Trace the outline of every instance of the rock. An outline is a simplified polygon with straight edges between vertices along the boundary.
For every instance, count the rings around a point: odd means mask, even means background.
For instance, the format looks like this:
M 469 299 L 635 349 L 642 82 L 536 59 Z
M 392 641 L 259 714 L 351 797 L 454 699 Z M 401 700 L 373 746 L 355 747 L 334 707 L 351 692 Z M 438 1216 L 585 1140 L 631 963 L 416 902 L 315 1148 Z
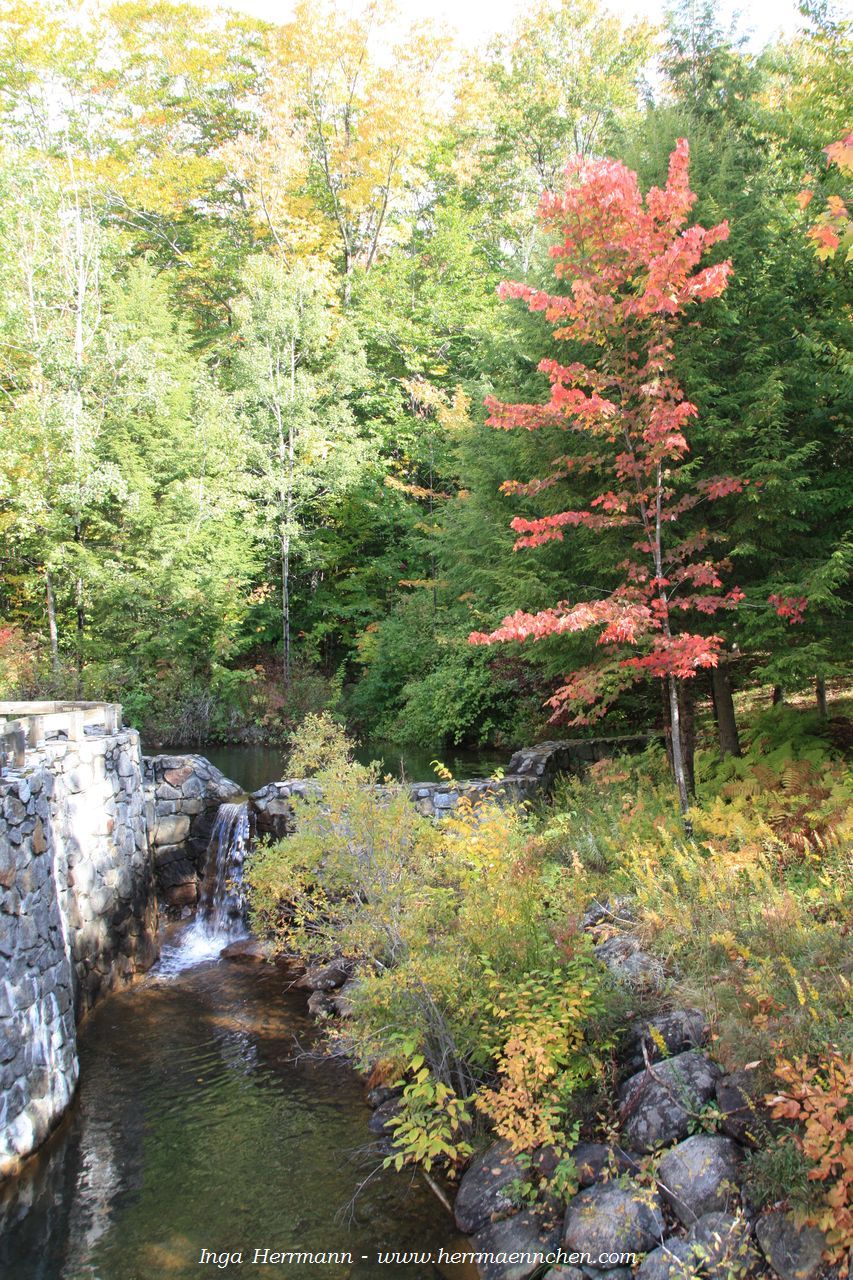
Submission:
M 735 1205 L 743 1152 L 732 1139 L 717 1135 L 697 1135 L 687 1139 L 665 1153 L 658 1166 L 657 1176 L 662 1194 L 684 1225 L 691 1226 L 697 1219 L 710 1212 L 728 1209 Z
M 605 1269 L 599 1269 L 590 1265 L 583 1265 L 581 1268 L 581 1274 L 589 1280 L 631 1280 L 632 1274 L 631 1268 L 619 1266 Z
M 369 1090 L 366 1096 L 367 1104 L 374 1110 L 390 1099 L 400 1096 L 402 1090 L 402 1086 L 392 1086 L 382 1085 Z
M 305 972 L 297 981 L 295 986 L 317 991 L 331 991 L 344 985 L 348 976 L 348 972 L 341 962 L 332 962 L 324 965 L 313 965 L 308 967 Z
M 648 1254 L 636 1273 L 637 1280 L 689 1280 L 694 1274 L 695 1269 L 692 1264 L 692 1252 L 686 1241 L 676 1237 L 671 1237 L 660 1246 Z
M 330 999 L 337 1015 L 342 1018 L 350 1018 L 353 1014 L 353 996 L 359 985 L 356 980 L 349 980 L 341 988 L 330 995 Z
M 310 996 L 307 1003 L 308 1010 L 311 1015 L 316 1018 L 324 1018 L 335 1015 L 336 1011 L 335 1006 L 332 1000 L 325 992 L 319 991 L 315 991 Z
M 582 926 L 584 930 L 594 929 L 598 924 L 611 923 L 617 923 L 625 924 L 634 920 L 634 913 L 629 904 L 629 899 L 622 897 L 615 897 L 602 902 L 595 899 L 582 918 Z
M 563 1265 L 551 1268 L 544 1275 L 543 1280 L 583 1280 L 584 1273 L 580 1269 L 570 1265 Z
M 172 860 L 157 868 L 157 876 L 160 884 L 164 889 L 168 890 L 173 886 L 196 883 L 196 872 L 194 867 L 187 858 Z
M 454 1213 L 457 1229 L 466 1234 L 477 1232 L 488 1222 L 498 1216 L 502 1217 L 515 1212 L 518 1206 L 512 1195 L 512 1184 L 528 1180 L 528 1173 L 516 1160 L 508 1142 L 498 1142 L 488 1148 L 474 1159 L 462 1178 L 454 1205 Z
M 822 1266 L 822 1255 L 827 1243 L 822 1232 L 817 1227 L 798 1227 L 790 1214 L 780 1211 L 774 1211 L 759 1218 L 755 1225 L 755 1233 L 762 1251 L 774 1272 L 783 1280 L 810 1280 L 818 1274 Z
M 660 1198 L 657 1192 L 642 1188 L 635 1184 L 622 1185 L 613 1182 L 597 1184 L 577 1194 L 566 1209 L 563 1233 L 563 1247 L 571 1252 L 588 1253 L 592 1259 L 615 1252 L 630 1252 L 643 1253 L 655 1247 L 663 1237 L 664 1229 Z
M 390 1122 L 396 1117 L 400 1110 L 400 1103 L 399 1098 L 391 1098 L 375 1109 L 368 1122 L 368 1127 L 370 1131 L 377 1134 L 384 1135 L 389 1127 Z
M 708 1280 L 735 1280 L 752 1272 L 760 1260 L 751 1240 L 749 1226 L 742 1217 L 736 1217 L 720 1212 L 710 1212 L 700 1217 L 687 1234 L 686 1241 L 691 1250 L 695 1265 Z
M 646 1056 L 653 1063 L 691 1049 L 700 1048 L 704 1041 L 708 1030 L 704 1016 L 699 1010 L 686 1008 L 674 1010 L 648 1019 L 635 1022 L 629 1030 L 629 1036 L 621 1060 L 630 1075 L 645 1067 Z
M 269 957 L 263 943 L 256 939 L 250 938 L 233 942 L 220 951 L 221 958 L 234 962 L 246 964 L 263 964 L 268 962 Z
M 618 934 L 594 948 L 594 954 L 609 971 L 617 982 L 639 990 L 660 990 L 664 984 L 664 971 L 660 961 L 642 950 L 638 941 L 632 934 Z
M 165 814 L 157 817 L 151 841 L 154 846 L 180 844 L 186 840 L 190 829 L 190 820 L 188 816 L 179 814 Z
M 688 1051 L 655 1065 L 652 1069 L 639 1072 L 626 1081 L 619 1093 L 623 1135 L 630 1146 L 644 1153 L 686 1138 L 692 1116 L 713 1096 L 716 1081 L 721 1073 L 719 1068 L 698 1052 Z
M 527 1210 L 502 1221 L 489 1224 L 475 1235 L 471 1243 L 473 1250 L 490 1255 L 493 1260 L 477 1264 L 482 1280 L 528 1280 L 540 1270 L 548 1254 L 554 1253 L 559 1243 L 559 1225 L 550 1226 L 535 1210 Z
M 629 1153 L 617 1146 L 609 1146 L 598 1143 L 580 1143 L 571 1151 L 571 1156 L 577 1168 L 580 1188 L 585 1188 L 597 1182 L 609 1171 L 616 1173 L 637 1172 L 639 1167 L 636 1159 Z
M 197 883 L 194 878 L 191 882 L 176 884 L 168 887 L 165 892 L 166 900 L 169 906 L 176 907 L 191 906 L 196 903 L 198 894 Z
M 718 1079 L 716 1086 L 716 1098 L 723 1115 L 720 1126 L 724 1133 L 743 1145 L 755 1147 L 759 1145 L 761 1136 L 767 1132 L 768 1125 L 766 1113 L 750 1094 L 755 1078 L 753 1072 L 739 1071 Z

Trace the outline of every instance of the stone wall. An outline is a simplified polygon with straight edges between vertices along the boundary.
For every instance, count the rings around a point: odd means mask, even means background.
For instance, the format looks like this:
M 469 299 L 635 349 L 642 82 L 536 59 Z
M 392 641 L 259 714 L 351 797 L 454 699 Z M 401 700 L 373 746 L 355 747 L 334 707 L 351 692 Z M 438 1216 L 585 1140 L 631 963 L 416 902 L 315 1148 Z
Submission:
M 474 802 L 488 793 L 502 803 L 516 804 L 549 796 L 558 775 L 568 773 L 581 774 L 590 763 L 624 752 L 631 753 L 643 750 L 656 735 L 644 735 L 544 742 L 517 752 L 511 757 L 505 775 L 498 779 L 480 779 L 449 783 L 436 781 L 407 784 L 411 799 L 424 816 L 440 818 L 453 810 L 463 797 Z M 309 781 L 292 779 L 269 783 L 249 797 L 258 832 L 280 838 L 289 832 L 292 824 L 291 797 L 306 795 L 314 785 Z
M 20 1161 L 41 1143 L 68 1105 L 77 1081 L 76 1024 L 100 995 L 151 966 L 157 954 L 157 918 L 138 733 L 129 730 L 86 736 L 76 742 L 54 739 L 26 756 L 24 769 L 0 781 L 0 1164 L 0 1177 L 15 1171 Z
M 173 908 L 193 907 L 197 901 L 199 877 L 203 876 L 205 855 L 218 808 L 222 804 L 234 801 L 243 795 L 242 790 L 200 755 L 160 755 L 144 759 L 145 788 L 152 815 L 149 838 L 159 889 L 166 904 Z

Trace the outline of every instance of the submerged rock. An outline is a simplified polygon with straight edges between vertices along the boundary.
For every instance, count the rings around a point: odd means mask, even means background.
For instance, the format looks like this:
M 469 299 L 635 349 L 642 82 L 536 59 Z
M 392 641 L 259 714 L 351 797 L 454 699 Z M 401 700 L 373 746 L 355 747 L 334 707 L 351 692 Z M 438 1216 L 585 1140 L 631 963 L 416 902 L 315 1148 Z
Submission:
M 645 1253 L 656 1246 L 663 1237 L 664 1229 L 661 1201 L 657 1192 L 634 1184 L 601 1183 L 580 1192 L 569 1204 L 564 1220 L 563 1245 L 567 1251 L 589 1254 L 592 1259 L 615 1252 Z
M 457 1227 L 465 1234 L 477 1232 L 488 1222 L 496 1217 L 504 1217 L 517 1211 L 519 1205 L 513 1195 L 513 1185 L 526 1180 L 528 1174 L 515 1158 L 508 1142 L 498 1142 L 488 1148 L 474 1159 L 462 1178 L 454 1205 L 454 1215 Z
M 665 1153 L 659 1164 L 657 1174 L 662 1194 L 683 1224 L 689 1227 L 706 1213 L 728 1209 L 736 1204 L 741 1162 L 744 1152 L 729 1138 L 717 1135 L 697 1135 L 687 1139 Z
M 685 1138 L 692 1118 L 713 1095 L 716 1081 L 721 1073 L 719 1068 L 702 1054 L 688 1050 L 631 1077 L 622 1087 L 619 1094 L 624 1136 L 629 1145 L 641 1152 L 647 1153 Z

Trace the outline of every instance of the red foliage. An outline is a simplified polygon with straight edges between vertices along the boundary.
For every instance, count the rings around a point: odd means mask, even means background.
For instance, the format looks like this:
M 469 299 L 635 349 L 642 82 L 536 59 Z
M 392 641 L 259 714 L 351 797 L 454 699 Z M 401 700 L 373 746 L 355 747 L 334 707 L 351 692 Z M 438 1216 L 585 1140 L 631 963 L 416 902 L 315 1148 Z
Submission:
M 574 724 L 601 714 L 622 689 L 643 676 L 683 679 L 717 663 L 721 638 L 675 631 L 672 619 L 689 611 L 707 614 L 735 607 L 744 596 L 738 588 L 722 593 L 721 565 L 700 556 L 710 538 L 706 531 L 670 543 L 666 536 L 679 516 L 703 503 L 741 492 L 746 482 L 731 476 L 689 483 L 683 470 L 689 425 L 697 413 L 673 375 L 675 331 L 687 306 L 720 296 L 732 270 L 728 260 L 699 269 L 704 252 L 729 236 L 726 222 L 709 229 L 686 223 L 695 198 L 688 181 L 689 147 L 682 138 L 671 153 L 667 183 L 642 197 L 636 175 L 619 162 L 578 160 L 569 170 L 564 193 L 542 195 L 539 218 L 556 239 L 550 251 L 557 279 L 569 285 L 565 294 L 553 294 L 514 282 L 501 285 L 500 297 L 524 300 L 531 311 L 543 311 L 557 338 L 591 347 L 593 364 L 544 359 L 538 368 L 551 382 L 547 404 L 506 404 L 490 397 L 488 424 L 500 429 L 556 427 L 585 435 L 593 451 L 555 459 L 549 476 L 524 482 L 506 481 L 503 492 L 531 496 L 573 477 L 596 471 L 603 489 L 587 506 L 533 519 L 515 517 L 516 550 L 563 539 L 568 530 L 635 530 L 628 557 L 618 565 L 623 580 L 604 600 L 564 602 L 532 615 L 519 610 L 490 633 L 474 632 L 469 638 L 473 644 L 491 644 L 598 628 L 602 661 L 572 675 L 550 701 L 556 719 L 574 712 Z
M 791 625 L 802 623 L 808 603 L 807 597 L 787 597 L 774 593 L 768 597 L 768 601 L 774 608 L 779 617 L 788 620 Z

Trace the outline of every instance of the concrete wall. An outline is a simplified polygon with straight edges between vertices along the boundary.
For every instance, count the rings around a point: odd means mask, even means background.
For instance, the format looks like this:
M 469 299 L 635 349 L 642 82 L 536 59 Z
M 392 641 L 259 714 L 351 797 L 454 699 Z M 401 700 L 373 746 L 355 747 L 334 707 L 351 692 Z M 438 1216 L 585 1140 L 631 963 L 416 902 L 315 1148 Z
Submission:
M 0 780 L 0 1147 L 0 1177 L 15 1171 L 20 1161 L 43 1141 L 70 1101 L 77 1081 L 76 1023 L 101 995 L 149 967 L 157 956 L 157 913 L 138 733 L 128 730 L 88 736 L 75 743 L 56 739 L 27 754 L 24 770 Z

